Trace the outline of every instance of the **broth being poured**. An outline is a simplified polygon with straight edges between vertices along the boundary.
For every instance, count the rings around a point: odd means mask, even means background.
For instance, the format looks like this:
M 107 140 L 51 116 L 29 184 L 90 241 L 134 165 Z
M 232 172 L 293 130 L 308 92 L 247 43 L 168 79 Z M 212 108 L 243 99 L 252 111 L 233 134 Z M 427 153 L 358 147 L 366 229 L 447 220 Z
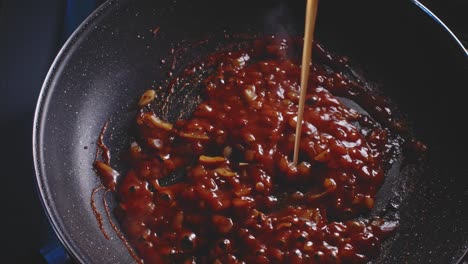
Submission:
M 300 89 L 300 93 L 298 106 L 297 119 L 296 118 L 297 123 L 295 137 L 294 151 L 293 158 L 293 166 L 297 166 L 299 155 L 303 118 L 306 96 L 307 92 L 306 88 L 308 85 L 308 80 L 312 55 L 313 36 L 315 29 L 316 15 L 317 17 L 318 0 L 307 0 L 306 14 L 305 25 L 304 42 L 302 55 L 301 74 L 301 80 L 300 87 L 304 87 L 304 89 Z

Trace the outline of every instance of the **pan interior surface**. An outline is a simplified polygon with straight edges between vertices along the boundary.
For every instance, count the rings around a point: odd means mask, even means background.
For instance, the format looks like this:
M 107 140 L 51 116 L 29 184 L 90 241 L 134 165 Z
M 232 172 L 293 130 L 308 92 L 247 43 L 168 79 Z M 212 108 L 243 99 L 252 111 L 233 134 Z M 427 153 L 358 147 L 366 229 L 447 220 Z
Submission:
M 104 220 L 104 228 L 112 235 L 109 241 L 102 235 L 90 205 L 91 192 L 99 183 L 92 166 L 97 139 L 103 124 L 110 119 L 111 138 L 105 139 L 114 154 L 126 148 L 130 142 L 126 132 L 134 118 L 136 102 L 142 92 L 168 78 L 166 71 L 162 70 L 160 60 L 168 54 L 175 44 L 222 32 L 249 32 L 297 36 L 302 34 L 304 13 L 302 2 L 274 1 L 239 1 L 228 4 L 220 1 L 145 1 L 116 0 L 105 2 L 73 35 L 59 54 L 45 82 L 37 110 L 34 137 L 37 178 L 45 209 L 59 237 L 76 259 L 83 263 L 129 263 L 133 261 L 123 244 L 111 230 L 108 222 Z M 324 1 L 320 3 L 316 38 L 332 51 L 349 57 L 354 64 L 363 71 L 368 80 L 378 83 L 385 95 L 390 97 L 410 122 L 416 136 L 429 146 L 427 161 L 420 174 L 409 171 L 396 171 L 385 185 L 385 196 L 394 195 L 402 199 L 398 209 L 401 224 L 398 234 L 386 244 L 380 257 L 374 263 L 455 263 L 468 247 L 468 217 L 465 209 L 468 198 L 468 168 L 463 163 L 468 147 L 468 141 L 464 140 L 463 123 L 467 112 L 460 92 L 468 82 L 468 66 L 466 53 L 445 29 L 410 1 L 392 1 L 388 3 Z M 187 105 L 174 99 L 169 119 L 177 118 Z M 118 163 L 118 155 L 113 155 L 112 162 Z M 114 205 L 110 194 L 107 199 Z M 159 26 L 158 34 L 152 33 Z

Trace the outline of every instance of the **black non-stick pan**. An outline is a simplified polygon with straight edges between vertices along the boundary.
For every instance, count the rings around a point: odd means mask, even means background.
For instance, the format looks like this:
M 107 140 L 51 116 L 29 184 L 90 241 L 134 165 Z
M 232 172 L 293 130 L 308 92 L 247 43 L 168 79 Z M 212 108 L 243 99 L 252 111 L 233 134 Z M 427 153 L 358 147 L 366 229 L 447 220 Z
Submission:
M 91 191 L 100 184 L 92 166 L 95 156 L 96 142 L 101 128 L 106 121 L 111 120 L 107 143 L 115 154 L 129 145 L 128 131 L 135 111 L 136 101 L 144 90 L 159 84 L 169 77 L 160 62 L 177 43 L 226 32 L 301 35 L 303 31 L 304 7 L 306 1 L 230 1 L 208 0 L 201 1 L 181 0 L 110 0 L 93 13 L 70 38 L 56 59 L 45 81 L 37 108 L 34 135 L 34 150 L 38 187 L 44 207 L 58 236 L 74 258 L 81 263 L 129 263 L 133 261 L 120 239 L 113 235 L 109 241 L 102 235 L 90 206 Z M 441 22 L 415 1 L 348 1 L 322 0 L 320 5 L 316 38 L 330 50 L 341 55 L 347 55 L 369 80 L 377 84 L 408 120 L 417 138 L 429 145 L 426 161 L 423 165 L 395 171 L 387 179 L 381 193 L 381 208 L 392 202 L 400 218 L 400 227 L 397 234 L 386 243 L 380 257 L 374 263 L 456 263 L 468 247 L 468 134 L 464 129 L 468 120 L 468 105 L 465 96 L 468 85 L 468 55 L 459 42 Z M 189 106 L 175 100 L 168 119 L 175 118 Z M 113 155 L 112 163 L 118 165 L 118 155 Z M 111 231 L 108 222 L 104 220 L 104 229 Z M 178 63 L 176 71 L 185 66 L 183 61 Z M 112 208 L 113 198 L 109 193 L 107 198 Z M 98 209 L 103 209 L 99 202 Z

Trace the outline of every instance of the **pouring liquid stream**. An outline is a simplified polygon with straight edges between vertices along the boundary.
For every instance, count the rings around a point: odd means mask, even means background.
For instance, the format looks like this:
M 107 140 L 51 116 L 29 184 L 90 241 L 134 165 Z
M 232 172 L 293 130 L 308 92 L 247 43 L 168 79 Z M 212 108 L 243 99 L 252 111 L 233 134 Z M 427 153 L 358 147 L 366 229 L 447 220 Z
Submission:
M 307 0 L 306 12 L 305 27 L 304 38 L 304 42 L 302 58 L 301 76 L 300 91 L 299 103 L 296 122 L 297 121 L 295 137 L 294 151 L 293 160 L 293 166 L 297 166 L 299 156 L 299 152 L 301 137 L 302 125 L 305 102 L 307 91 L 310 68 L 312 61 L 312 50 L 313 38 L 317 13 L 318 4 L 318 0 Z

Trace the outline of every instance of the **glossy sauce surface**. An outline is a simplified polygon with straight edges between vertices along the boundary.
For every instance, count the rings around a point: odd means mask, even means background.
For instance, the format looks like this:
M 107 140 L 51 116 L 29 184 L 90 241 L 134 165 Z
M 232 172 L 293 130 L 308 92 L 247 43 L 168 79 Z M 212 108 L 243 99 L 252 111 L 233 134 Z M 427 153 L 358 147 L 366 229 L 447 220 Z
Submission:
M 377 191 L 383 182 L 385 172 L 401 142 L 395 134 L 402 129 L 401 123 L 395 121 L 383 99 L 368 92 L 357 82 L 348 80 L 341 72 L 348 60 L 330 55 L 317 44 L 314 53 L 319 62 L 312 65 L 304 115 L 299 163 L 297 167 L 291 166 L 299 91 L 300 68 L 293 51 L 300 48 L 301 40 L 266 37 L 253 42 L 249 47 L 240 50 L 213 54 L 200 63 L 187 68 L 182 75 L 187 76 L 209 71 L 208 76 L 201 81 L 204 99 L 189 119 L 170 124 L 154 114 L 150 106 L 142 107 L 136 119 L 138 130 L 137 141 L 132 144 L 128 154 L 131 168 L 116 187 L 114 181 L 107 184 L 110 189 L 116 188 L 119 205 L 116 213 L 126 238 L 145 263 L 364 263 L 379 255 L 381 241 L 395 230 L 397 223 L 380 219 L 361 221 L 351 219 L 372 209 Z M 354 100 L 375 117 L 366 116 L 344 105 L 336 96 L 342 96 Z M 168 185 L 161 183 L 170 176 L 182 179 Z

